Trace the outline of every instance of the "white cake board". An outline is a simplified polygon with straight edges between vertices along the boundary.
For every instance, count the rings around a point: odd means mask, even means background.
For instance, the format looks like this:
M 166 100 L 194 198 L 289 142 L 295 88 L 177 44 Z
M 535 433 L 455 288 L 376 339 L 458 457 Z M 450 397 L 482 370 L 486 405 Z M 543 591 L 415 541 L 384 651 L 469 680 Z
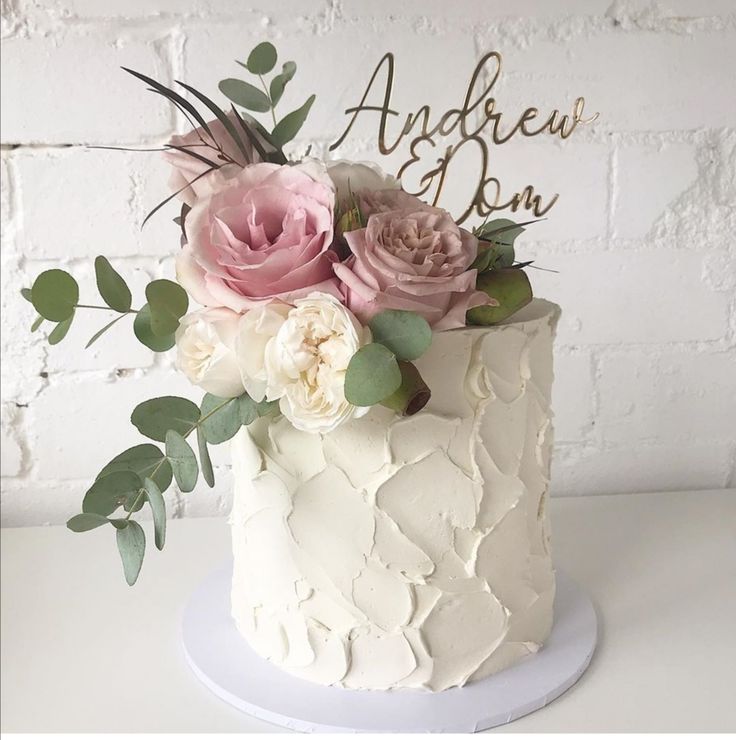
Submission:
M 564 574 L 558 572 L 554 627 L 548 640 L 538 653 L 497 674 L 465 686 L 436 693 L 414 690 L 380 691 L 361 691 L 321 686 L 292 676 L 256 654 L 237 631 L 230 613 L 231 567 L 213 572 L 195 591 L 185 609 L 182 635 L 186 658 L 197 677 L 220 698 L 252 716 L 279 726 L 306 732 L 384 732 L 407 733 L 444 732 L 475 732 L 507 723 L 543 707 L 558 697 L 574 684 L 587 668 L 596 645 L 597 623 L 595 611 L 587 594 Z

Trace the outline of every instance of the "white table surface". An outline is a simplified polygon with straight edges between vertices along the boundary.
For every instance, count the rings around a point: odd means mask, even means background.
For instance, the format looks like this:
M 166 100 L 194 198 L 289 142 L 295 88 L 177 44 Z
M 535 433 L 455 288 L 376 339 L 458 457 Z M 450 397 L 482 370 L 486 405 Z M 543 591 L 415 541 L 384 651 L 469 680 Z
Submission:
M 179 622 L 183 605 L 197 583 L 230 556 L 229 530 L 222 518 L 172 521 L 163 554 L 150 548 L 139 583 L 130 590 L 124 583 L 113 536 L 107 530 L 75 535 L 60 527 L 4 529 L 1 534 L 2 596 L 0 714 L 2 731 L 190 731 L 271 732 L 279 729 L 248 717 L 215 698 L 187 669 L 179 642 Z M 578 684 L 553 704 L 504 728 L 515 731 L 629 731 L 736 730 L 736 490 L 566 498 L 552 500 L 553 541 L 556 563 L 590 591 L 600 616 L 600 642 L 591 665 Z

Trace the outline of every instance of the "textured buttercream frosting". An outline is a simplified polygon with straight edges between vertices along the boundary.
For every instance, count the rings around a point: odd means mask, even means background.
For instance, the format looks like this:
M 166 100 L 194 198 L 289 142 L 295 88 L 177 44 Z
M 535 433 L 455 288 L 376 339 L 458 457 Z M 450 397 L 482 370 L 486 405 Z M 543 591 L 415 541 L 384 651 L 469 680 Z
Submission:
M 490 675 L 539 649 L 550 632 L 555 584 L 550 555 L 546 509 L 552 429 L 551 423 L 552 345 L 559 309 L 552 303 L 536 300 L 505 323 L 494 327 L 472 327 L 434 334 L 431 349 L 416 363 L 433 393 L 429 405 L 412 417 L 401 417 L 380 406 L 324 435 L 296 431 L 286 419 L 260 420 L 233 439 L 234 504 L 231 517 L 234 558 L 232 611 L 239 630 L 258 653 L 293 674 L 318 683 L 370 689 L 419 688 L 439 691 Z

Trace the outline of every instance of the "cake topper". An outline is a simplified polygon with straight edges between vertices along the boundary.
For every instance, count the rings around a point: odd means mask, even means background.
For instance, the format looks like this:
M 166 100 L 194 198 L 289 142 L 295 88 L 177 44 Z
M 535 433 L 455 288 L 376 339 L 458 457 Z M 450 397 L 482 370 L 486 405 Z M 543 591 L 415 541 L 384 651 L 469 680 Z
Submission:
M 392 154 L 411 134 L 408 144 L 409 157 L 397 170 L 398 179 L 426 162 L 426 155 L 438 145 L 438 141 L 459 133 L 459 141 L 446 146 L 444 151 L 426 171 L 418 176 L 419 188 L 411 193 L 437 205 L 453 158 L 466 146 L 476 144 L 480 158 L 480 175 L 472 197 L 466 208 L 455 220 L 460 224 L 475 212 L 484 218 L 494 211 L 509 209 L 514 212 L 523 207 L 538 218 L 547 213 L 558 200 L 558 193 L 544 199 L 531 184 L 503 200 L 500 181 L 490 173 L 490 145 L 502 145 L 518 134 L 531 137 L 546 133 L 566 140 L 580 124 L 593 123 L 599 114 L 584 118 L 584 97 L 576 98 L 568 115 L 555 109 L 545 117 L 536 107 L 527 107 L 512 124 L 504 127 L 501 112 L 496 110 L 497 100 L 490 95 L 501 73 L 502 61 L 500 52 L 490 51 L 483 56 L 472 73 L 461 107 L 448 109 L 437 120 L 433 119 L 429 104 L 422 105 L 417 111 L 407 114 L 398 135 L 389 133 L 390 117 L 401 117 L 400 113 L 391 107 L 395 67 L 394 54 L 387 52 L 378 63 L 357 106 L 346 109 L 345 113 L 351 117 L 343 133 L 329 148 L 331 152 L 345 141 L 359 114 L 365 112 L 379 113 L 377 148 L 382 155 Z M 379 73 L 385 76 L 382 101 L 378 106 L 367 102 L 374 85 L 380 84 Z M 477 110 L 482 114 L 482 121 L 478 126 L 470 119 Z M 488 83 L 481 82 L 485 71 Z

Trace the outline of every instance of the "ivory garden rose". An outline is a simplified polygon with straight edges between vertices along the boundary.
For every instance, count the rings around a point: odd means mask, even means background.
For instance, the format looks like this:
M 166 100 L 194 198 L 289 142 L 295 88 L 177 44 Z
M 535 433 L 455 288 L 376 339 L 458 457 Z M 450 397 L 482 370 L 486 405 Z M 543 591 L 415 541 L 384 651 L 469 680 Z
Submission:
M 336 264 L 334 270 L 344 286 L 344 293 L 347 305 L 364 324 L 378 312 L 389 309 L 414 311 L 423 317 L 437 331 L 466 326 L 466 311 L 473 307 L 486 304 L 492 300 L 484 292 L 476 290 L 477 271 L 469 268 L 477 255 L 478 241 L 471 233 L 458 227 L 446 211 L 426 205 L 420 200 L 401 191 L 390 190 L 368 194 L 360 206 L 371 212 L 365 227 L 344 233 L 352 254 L 344 263 Z
M 222 306 L 241 312 L 275 299 L 289 303 L 315 290 L 339 296 L 338 282 L 332 270 L 337 255 L 331 248 L 333 239 L 334 187 L 323 164 L 310 161 L 298 165 L 254 164 L 236 172 L 233 177 L 224 176 L 211 180 L 212 191 L 197 201 L 186 219 L 187 242 L 177 258 L 177 279 L 194 299 L 205 306 Z

